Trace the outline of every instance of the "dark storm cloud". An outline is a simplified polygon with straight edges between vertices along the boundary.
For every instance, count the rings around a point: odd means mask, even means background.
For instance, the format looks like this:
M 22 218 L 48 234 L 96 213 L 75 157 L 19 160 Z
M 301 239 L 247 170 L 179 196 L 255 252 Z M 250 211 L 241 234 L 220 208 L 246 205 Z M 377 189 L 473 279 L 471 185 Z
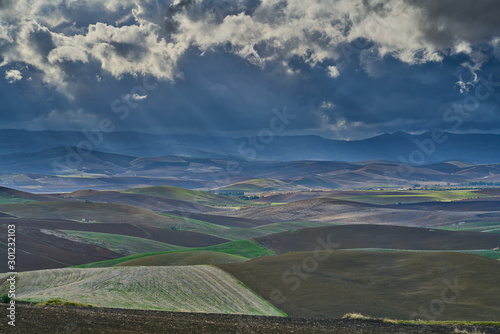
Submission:
M 14 0 L 0 0 L 0 10 L 5 9 L 3 8 L 7 8 L 9 7 L 13 4 Z
M 463 40 L 473 44 L 477 43 L 486 42 L 491 38 L 495 36 L 500 36 L 500 1 L 494 0 L 476 0 L 472 1 L 462 0 L 405 0 L 411 6 L 422 9 L 422 16 L 420 22 L 420 27 L 428 40 L 440 47 L 450 47 L 453 43 Z
M 126 58 L 130 60 L 135 60 L 137 61 L 141 59 L 147 52 L 148 51 L 143 48 L 139 47 L 136 45 L 131 43 L 127 43 L 111 42 L 110 45 L 113 46 L 115 52 L 121 57 Z
M 262 2 L 258 0 L 182 0 L 175 3 L 148 1 L 107 1 L 73 2 L 67 6 L 44 0 L 44 17 L 23 17 L 29 8 L 20 0 L 12 10 L 19 10 L 19 23 L 7 27 L 13 43 L 3 39 L 1 60 L 2 97 L 17 100 L 6 104 L 0 119 L 3 127 L 16 126 L 22 121 L 37 128 L 92 128 L 96 119 L 115 116 L 110 107 L 114 100 L 127 95 L 130 103 L 131 89 L 140 84 L 144 75 L 150 75 L 159 81 L 158 89 L 145 93 L 125 121 L 116 120 L 118 130 L 167 131 L 252 135 L 268 125 L 272 109 L 285 107 L 298 116 L 285 129 L 294 133 L 313 133 L 335 138 L 357 138 L 400 130 L 413 132 L 448 126 L 443 121 L 443 113 L 466 97 L 457 90 L 457 81 L 474 82 L 474 75 L 484 76 L 500 71 L 492 39 L 500 34 L 497 19 L 500 15 L 497 1 L 399 1 L 339 0 L 335 3 L 325 0 Z M 487 101 L 483 101 L 477 111 L 461 124 L 461 131 L 492 131 L 500 129 L 498 91 Z M 460 42 L 469 42 L 471 48 L 484 54 L 474 69 L 462 66 L 473 58 L 465 45 L 465 53 L 454 52 L 453 48 Z M 9 2 L 0 0 L 0 8 L 5 8 Z M 20 80 L 12 80 L 14 74 L 19 74 Z M 492 41 L 488 49 L 483 46 Z
M 48 30 L 41 29 L 33 31 L 29 36 L 28 40 L 31 46 L 42 58 L 42 59 L 46 60 L 49 54 L 56 46 L 52 38 L 52 34 Z

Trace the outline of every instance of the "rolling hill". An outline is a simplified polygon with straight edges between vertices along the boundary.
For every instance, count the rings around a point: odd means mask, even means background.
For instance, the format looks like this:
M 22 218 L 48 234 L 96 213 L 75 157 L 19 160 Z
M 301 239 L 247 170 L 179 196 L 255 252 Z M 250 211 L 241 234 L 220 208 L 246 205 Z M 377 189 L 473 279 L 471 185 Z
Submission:
M 27 272 L 19 273 L 16 288 L 16 295 L 18 300 L 38 302 L 44 302 L 55 299 L 63 301 L 76 301 L 98 307 L 127 308 L 184 312 L 240 314 L 282 316 L 282 313 L 228 274 L 217 268 L 210 266 L 185 266 L 181 267 L 140 267 L 118 268 L 80 269 L 61 269 Z M 6 280 L 2 278 L 3 282 L 0 286 L 1 293 L 5 292 L 7 288 Z
M 24 227 L 36 230 L 44 229 L 47 230 L 66 230 L 73 231 L 92 232 L 106 234 L 112 234 L 143 238 L 186 247 L 201 247 L 214 245 L 226 242 L 229 240 L 219 238 L 201 233 L 190 231 L 166 228 L 158 228 L 146 226 L 142 226 L 126 223 L 89 223 L 60 220 L 24 219 L 0 218 L 0 225 L 6 225 L 12 223 L 19 227 Z
M 158 214 L 151 211 L 124 204 L 89 202 L 78 201 L 78 202 L 59 201 L 57 202 L 39 202 L 20 204 L 4 204 L 0 205 L 0 211 L 19 218 L 49 219 L 82 221 L 82 219 L 95 222 L 116 223 L 125 223 L 142 225 L 156 227 L 171 227 L 198 226 L 185 220 L 184 220 Z
M 325 179 L 310 177 L 305 177 L 295 180 L 290 180 L 260 179 L 254 179 L 240 182 L 218 188 L 215 190 L 223 193 L 226 192 L 232 192 L 237 191 L 255 193 L 277 191 L 289 191 L 308 190 L 312 188 L 319 189 L 331 189 L 338 188 L 338 185 Z
M 57 199 L 55 199 L 48 196 L 34 194 L 9 188 L 4 187 L 0 187 L 0 204 L 10 204 L 23 203 L 40 202 L 53 201 Z
M 178 265 L 174 263 L 192 262 L 193 261 L 200 262 L 205 259 L 209 263 L 196 263 L 199 264 L 213 264 L 210 262 L 222 260 L 229 262 L 239 262 L 261 256 L 274 255 L 273 251 L 258 244 L 255 240 L 244 240 L 234 241 L 212 246 L 193 248 L 186 250 L 139 254 L 103 261 L 79 265 L 74 267 L 81 268 L 96 268 L 127 265 L 142 266 L 163 266 Z
M 137 194 L 128 192 L 112 191 L 101 191 L 89 189 L 87 190 L 81 190 L 74 192 L 63 194 L 54 195 L 54 197 L 70 200 L 79 199 L 77 200 L 88 201 L 125 204 L 157 212 L 165 212 L 177 210 L 181 211 L 183 210 L 197 213 L 212 212 L 217 211 L 215 208 L 206 206 L 199 203 L 156 196 L 152 196 L 145 194 Z
M 249 203 L 240 199 L 226 196 L 222 196 L 205 192 L 191 190 L 168 186 L 157 186 L 159 187 L 136 188 L 127 190 L 124 192 L 128 193 L 145 195 L 167 199 L 172 200 L 176 200 L 204 205 L 225 206 L 235 206 L 248 205 Z
M 59 230 L 57 231 L 41 229 L 42 233 L 55 236 L 59 238 L 66 239 L 85 244 L 100 246 L 124 256 L 141 253 L 152 252 L 168 251 L 184 249 L 185 247 L 174 245 L 139 237 L 126 236 L 114 233 L 104 233 L 80 231 Z
M 488 221 L 500 221 L 500 211 L 478 211 L 444 210 L 439 211 L 411 209 L 406 209 L 404 205 L 378 205 L 342 199 L 324 197 L 308 198 L 279 205 L 273 205 L 262 208 L 247 208 L 231 212 L 220 212 L 216 214 L 220 215 L 264 221 L 271 223 L 286 222 L 317 222 L 334 224 L 384 224 L 408 226 L 430 226 L 449 225 L 459 222 Z M 388 200 L 370 197 L 370 201 Z M 390 200 L 396 204 L 398 198 L 393 196 Z M 447 204 L 452 206 L 452 201 Z M 439 205 L 447 205 L 445 202 Z
M 219 267 L 233 275 L 251 289 L 271 302 L 292 317 L 331 318 L 341 318 L 345 313 L 356 312 L 377 318 L 439 320 L 482 320 L 491 321 L 497 319 L 500 312 L 500 283 L 500 261 L 462 253 L 416 252 L 380 252 L 339 250 L 331 252 L 293 252 L 282 255 L 257 258 L 243 263 L 220 264 Z
M 257 242 L 279 254 L 295 251 L 312 251 L 326 243 L 335 244 L 335 249 L 379 248 L 409 250 L 461 250 L 492 249 L 500 246 L 500 235 L 493 233 L 467 232 L 457 231 L 446 231 L 434 229 L 383 225 L 345 225 L 309 228 L 289 232 L 285 232 L 254 238 Z
M 69 240 L 59 238 L 41 233 L 38 229 L 24 228 L 19 225 L 16 229 L 16 269 L 20 271 L 25 270 L 34 270 L 41 269 L 58 268 L 85 263 L 113 259 L 121 256 L 121 255 L 108 249 L 94 245 L 84 244 Z M 0 225 L 0 238 L 7 241 L 7 229 L 6 225 Z M 0 243 L 0 249 L 3 254 L 7 254 L 7 245 L 4 243 Z M 0 263 L 0 272 L 7 272 L 7 262 Z M 14 222 L 10 219 L 9 223 Z
M 124 267 L 129 266 L 181 266 L 204 265 L 212 265 L 225 263 L 242 262 L 246 261 L 249 259 L 244 257 L 220 252 L 211 251 L 207 251 L 187 250 L 189 251 L 178 252 L 149 256 L 121 262 L 116 266 Z

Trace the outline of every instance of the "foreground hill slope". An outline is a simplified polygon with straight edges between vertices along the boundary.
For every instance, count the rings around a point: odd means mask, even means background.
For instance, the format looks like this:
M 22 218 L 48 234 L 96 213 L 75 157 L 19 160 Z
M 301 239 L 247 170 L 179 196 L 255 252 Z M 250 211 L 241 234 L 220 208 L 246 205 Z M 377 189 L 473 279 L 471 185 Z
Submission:
M 291 317 L 338 318 L 349 312 L 357 312 L 374 317 L 386 317 L 400 319 L 449 320 L 497 320 L 500 312 L 500 261 L 467 254 L 430 252 L 392 252 L 346 251 L 340 250 L 329 252 L 298 252 L 282 255 L 257 258 L 243 263 L 222 264 L 217 266 L 233 275 L 251 289 L 271 302 Z
M 18 277 L 16 298 L 20 300 L 42 302 L 54 299 L 59 299 L 63 301 L 75 301 L 100 307 L 126 308 L 188 312 L 217 313 L 279 316 L 283 315 L 270 304 L 245 287 L 230 275 L 217 268 L 210 266 L 182 266 L 180 267 L 135 267 L 125 268 L 65 269 L 46 270 L 20 273 Z M 5 293 L 7 288 L 6 280 L 2 279 L 3 283 L 0 287 L 1 293 Z

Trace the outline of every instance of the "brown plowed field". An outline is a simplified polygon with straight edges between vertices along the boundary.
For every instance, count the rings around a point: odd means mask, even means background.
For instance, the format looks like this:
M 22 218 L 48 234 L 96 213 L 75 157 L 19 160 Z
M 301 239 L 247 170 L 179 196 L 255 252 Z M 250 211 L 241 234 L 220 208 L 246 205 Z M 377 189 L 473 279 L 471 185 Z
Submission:
M 217 266 L 230 273 L 255 292 L 292 317 L 339 318 L 347 313 L 356 312 L 377 318 L 440 320 L 472 320 L 498 321 L 500 316 L 500 261 L 468 254 L 447 252 L 386 252 L 337 250 L 316 252 L 293 252 L 282 255 L 261 257 L 242 263 L 221 264 Z
M 98 261 L 113 259 L 122 255 L 98 246 L 85 244 L 59 238 L 42 233 L 37 229 L 32 228 L 16 227 L 16 270 L 21 271 L 58 268 Z M 7 229 L 5 225 L 0 227 L 0 240 L 7 240 Z M 7 272 L 7 260 L 0 262 L 0 272 Z M 7 254 L 6 244 L 0 244 L 0 248 L 3 254 Z
M 165 229 L 146 226 L 138 226 L 127 223 L 80 223 L 72 221 L 56 220 L 30 219 L 0 219 L 0 225 L 4 225 L 13 223 L 20 227 L 27 227 L 40 229 L 59 230 L 69 230 L 91 232 L 107 233 L 124 235 L 145 238 L 170 244 L 188 247 L 203 247 L 228 242 L 228 240 L 196 232 L 188 231 Z
M 500 333 L 500 328 L 492 326 L 440 326 L 400 325 L 385 323 L 377 321 L 343 320 L 330 320 L 272 317 L 183 313 L 95 308 L 43 307 L 32 306 L 17 303 L 16 327 L 9 327 L 6 322 L 6 307 L 1 307 L 0 333 L 38 334 L 42 333 L 63 334 L 163 334 L 167 333 L 184 334 L 203 334 L 207 333 L 220 334 L 242 334 L 246 333 L 263 334 L 293 333 L 298 334 L 396 334 L 438 334 L 459 333 L 457 329 L 468 330 L 462 333 L 475 333 L 496 334 Z
M 258 242 L 278 254 L 282 254 L 293 251 L 314 251 L 319 245 L 318 238 L 337 244 L 336 248 L 341 249 L 372 248 L 400 249 L 405 250 L 457 250 L 490 249 L 500 246 L 500 234 L 475 232 L 447 231 L 428 228 L 419 228 L 398 226 L 361 224 L 359 225 L 349 225 L 331 226 L 302 229 L 291 232 L 285 232 L 254 238 Z

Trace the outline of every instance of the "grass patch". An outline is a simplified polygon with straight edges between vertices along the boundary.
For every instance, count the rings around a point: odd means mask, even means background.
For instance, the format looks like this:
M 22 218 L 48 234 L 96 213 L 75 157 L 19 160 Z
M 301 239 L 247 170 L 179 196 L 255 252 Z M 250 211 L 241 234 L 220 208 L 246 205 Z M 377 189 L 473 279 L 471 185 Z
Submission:
M 8 295 L 9 294 L 2 294 L 0 297 L 0 302 L 2 303 L 6 303 L 6 304 L 10 303 L 11 299 Z
M 499 233 L 500 227 L 500 222 L 470 222 L 457 225 L 448 225 L 433 227 L 439 229 L 453 231 L 465 231 L 482 232 L 486 232 Z
M 450 190 L 436 191 L 428 190 L 403 191 L 396 193 L 393 191 L 387 190 L 389 191 L 364 191 L 362 195 L 358 194 L 354 194 L 349 196 L 333 197 L 336 199 L 379 205 L 387 205 L 399 203 L 404 204 L 439 201 L 440 202 L 446 202 L 471 198 L 488 197 L 474 190 Z
M 83 303 L 69 301 L 65 301 L 58 299 L 50 299 L 50 300 L 43 302 L 38 303 L 35 305 L 40 306 L 63 306 L 82 307 L 94 307 L 94 305 L 87 304 Z
M 346 319 L 363 320 L 372 319 L 371 317 L 365 316 L 360 313 L 356 313 L 352 312 L 354 313 L 348 313 L 343 316 L 342 319 Z
M 450 320 L 445 320 L 441 321 L 437 320 L 401 320 L 386 318 L 375 318 L 358 313 L 352 312 L 354 313 L 348 313 L 343 316 L 342 319 L 365 320 L 375 320 L 382 321 L 388 323 L 401 324 L 424 325 L 430 325 L 463 326 L 500 326 L 500 321 L 472 321 Z
M 206 251 L 202 251 L 196 250 L 192 251 L 188 251 L 176 252 L 171 252 L 153 256 L 149 256 L 127 261 L 121 263 L 117 266 L 123 267 L 124 266 L 181 266 L 204 265 L 210 265 L 226 263 L 243 262 L 250 259 L 243 257 L 220 252 Z
M 1 192 L 0 190 L 0 204 L 14 204 L 33 203 L 37 201 L 31 199 L 20 197 L 10 193 L 6 192 Z
M 500 321 L 462 321 L 458 320 L 454 321 L 447 321 L 427 320 L 392 320 L 399 324 L 407 324 L 430 325 L 452 325 L 475 326 L 500 326 Z
M 253 258 L 270 255 L 274 255 L 275 253 L 267 248 L 263 247 L 254 240 L 242 240 L 238 241 L 234 241 L 218 245 L 205 247 L 196 249 L 201 250 L 208 250 L 217 252 L 221 252 L 233 255 L 242 256 L 248 258 Z

